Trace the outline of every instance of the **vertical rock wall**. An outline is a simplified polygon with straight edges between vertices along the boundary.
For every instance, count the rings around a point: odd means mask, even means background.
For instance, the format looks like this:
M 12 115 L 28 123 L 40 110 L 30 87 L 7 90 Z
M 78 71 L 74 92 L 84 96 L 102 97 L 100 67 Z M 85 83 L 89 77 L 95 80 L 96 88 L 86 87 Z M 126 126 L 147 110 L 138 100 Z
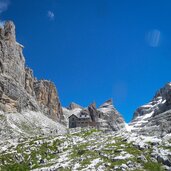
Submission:
M 63 119 L 62 108 L 59 99 L 57 91 L 55 85 L 53 83 L 46 80 L 39 80 L 41 81 L 36 81 L 34 84 L 34 90 L 36 97 L 36 99 L 40 106 L 42 111 L 49 117 L 54 120 L 62 121 L 60 120 Z
M 3 28 L 0 28 L 0 110 L 7 112 L 21 112 L 24 110 L 33 110 L 42 112 L 52 119 L 56 121 L 60 121 L 63 116 L 62 110 L 60 102 L 55 85 L 52 82 L 43 80 L 38 81 L 34 78 L 33 71 L 29 68 L 25 66 L 25 59 L 22 52 L 23 46 L 16 42 L 15 27 L 14 23 L 11 21 L 6 22 Z

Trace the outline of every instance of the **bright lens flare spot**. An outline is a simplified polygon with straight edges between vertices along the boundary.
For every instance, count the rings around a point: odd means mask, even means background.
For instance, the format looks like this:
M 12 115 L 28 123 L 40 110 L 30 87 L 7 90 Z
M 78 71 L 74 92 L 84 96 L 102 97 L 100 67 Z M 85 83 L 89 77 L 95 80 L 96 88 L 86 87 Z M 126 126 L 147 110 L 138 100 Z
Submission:
M 150 31 L 149 31 L 146 36 L 146 39 L 149 46 L 154 47 L 158 47 L 160 43 L 161 36 L 161 32 L 159 30 L 155 29 Z

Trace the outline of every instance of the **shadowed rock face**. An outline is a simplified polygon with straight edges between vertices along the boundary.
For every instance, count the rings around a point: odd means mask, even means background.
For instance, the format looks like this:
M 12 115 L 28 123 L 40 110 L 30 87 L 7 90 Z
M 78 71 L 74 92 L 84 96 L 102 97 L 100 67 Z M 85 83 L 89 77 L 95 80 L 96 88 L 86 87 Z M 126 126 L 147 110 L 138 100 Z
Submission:
M 99 114 L 96 108 L 96 104 L 94 103 L 92 103 L 92 104 L 88 106 L 88 110 L 92 121 L 95 122 L 98 120 L 99 116 Z
M 34 78 L 33 71 L 29 68 L 25 66 L 25 59 L 22 52 L 23 46 L 16 42 L 15 27 L 14 22 L 8 21 L 10 22 L 6 22 L 3 28 L 0 28 L 0 110 L 7 112 L 20 112 L 26 110 L 41 111 L 54 120 L 59 122 L 62 115 L 62 110 L 58 95 L 55 87 L 53 83 L 49 81 L 42 80 L 38 81 Z

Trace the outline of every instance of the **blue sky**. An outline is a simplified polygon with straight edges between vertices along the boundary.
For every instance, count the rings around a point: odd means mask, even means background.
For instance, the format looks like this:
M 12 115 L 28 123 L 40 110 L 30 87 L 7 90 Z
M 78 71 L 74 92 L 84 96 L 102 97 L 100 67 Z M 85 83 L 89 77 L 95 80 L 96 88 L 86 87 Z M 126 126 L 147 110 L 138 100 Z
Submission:
M 127 122 L 131 120 L 133 113 L 137 107 L 148 102 L 154 95 L 156 91 L 166 83 L 170 81 L 171 69 L 171 2 L 168 0 L 145 0 L 141 1 L 133 0 L 43 0 L 0 0 L 0 18 L 1 22 L 5 20 L 12 20 L 15 22 L 18 42 L 25 46 L 24 51 L 27 65 L 33 69 L 35 76 L 39 79 L 43 78 L 53 81 L 57 87 L 62 105 L 66 106 L 73 101 L 83 106 L 88 106 L 91 102 L 96 101 L 97 106 L 112 97 L 115 106 L 124 117 Z

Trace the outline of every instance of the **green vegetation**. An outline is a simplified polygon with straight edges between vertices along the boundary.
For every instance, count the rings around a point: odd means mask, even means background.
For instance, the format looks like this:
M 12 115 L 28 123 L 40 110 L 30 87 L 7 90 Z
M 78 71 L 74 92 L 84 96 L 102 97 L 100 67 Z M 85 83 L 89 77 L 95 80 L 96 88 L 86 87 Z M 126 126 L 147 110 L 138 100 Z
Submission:
M 171 153 L 171 146 L 161 146 L 158 148 L 166 149 L 164 150 L 169 150 Z
M 82 129 L 82 132 L 73 134 L 68 134 L 64 136 L 54 137 L 39 137 L 31 138 L 28 142 L 28 140 L 23 141 L 16 146 L 10 146 L 8 150 L 4 153 L 0 154 L 0 171 L 8 171 L 18 170 L 25 171 L 38 168 L 51 166 L 56 163 L 61 156 L 63 156 L 66 163 L 69 163 L 65 167 L 59 166 L 58 171 L 71 171 L 77 162 L 80 164 L 76 167 L 79 170 L 85 169 L 89 167 L 93 160 L 98 159 L 94 166 L 95 169 L 102 165 L 105 166 L 105 170 L 112 170 L 116 166 L 120 167 L 122 164 L 126 164 L 131 162 L 135 167 L 137 164 L 141 167 L 134 170 L 135 171 L 163 171 L 162 164 L 153 162 L 151 159 L 151 154 L 153 151 L 153 146 L 148 142 L 149 147 L 148 149 L 140 150 L 131 143 L 129 143 L 124 139 L 118 136 L 117 137 L 109 134 L 104 134 L 99 132 L 95 129 L 86 131 Z M 116 158 L 119 156 L 123 156 L 128 155 L 129 153 L 130 157 L 126 158 Z M 145 157 L 145 161 L 143 161 L 138 157 L 142 155 Z M 170 147 L 164 146 L 159 147 L 165 149 L 170 149 Z
M 41 165 L 40 161 L 38 159 L 38 155 L 41 159 L 45 159 L 50 161 L 51 159 L 58 158 L 57 151 L 58 153 L 58 146 L 64 141 L 62 141 L 58 139 L 53 140 L 51 144 L 51 141 L 50 141 L 43 142 L 46 140 L 43 138 L 44 139 L 38 138 L 34 139 L 36 140 L 32 140 L 28 143 L 24 142 L 19 144 L 18 145 L 15 149 L 14 146 L 9 148 L 9 150 L 7 154 L 1 154 L 0 157 L 0 170 L 6 171 L 21 170 L 25 171 L 30 170 L 30 166 L 31 164 L 33 169 L 36 168 L 40 167 Z M 42 143 L 40 144 L 36 142 L 40 140 Z M 31 147 L 34 147 L 33 150 L 31 150 Z M 12 153 L 9 151 L 13 151 Z
M 30 170 L 28 165 L 25 163 L 13 163 L 15 164 L 5 165 L 1 167 L 2 171 L 29 171 Z
M 93 133 L 100 132 L 100 131 L 96 129 L 92 129 L 88 130 L 82 128 L 81 132 L 72 134 L 72 135 L 77 136 L 84 138 L 85 138 L 93 134 Z
M 146 169 L 148 171 L 164 171 L 164 169 L 163 169 L 161 164 L 160 163 L 150 162 L 152 161 L 145 163 L 144 165 L 144 169 Z
M 21 127 L 21 130 L 23 130 L 28 133 L 31 134 L 34 132 L 34 129 L 27 124 L 28 123 L 23 122 L 19 125 L 18 125 L 20 129 Z

